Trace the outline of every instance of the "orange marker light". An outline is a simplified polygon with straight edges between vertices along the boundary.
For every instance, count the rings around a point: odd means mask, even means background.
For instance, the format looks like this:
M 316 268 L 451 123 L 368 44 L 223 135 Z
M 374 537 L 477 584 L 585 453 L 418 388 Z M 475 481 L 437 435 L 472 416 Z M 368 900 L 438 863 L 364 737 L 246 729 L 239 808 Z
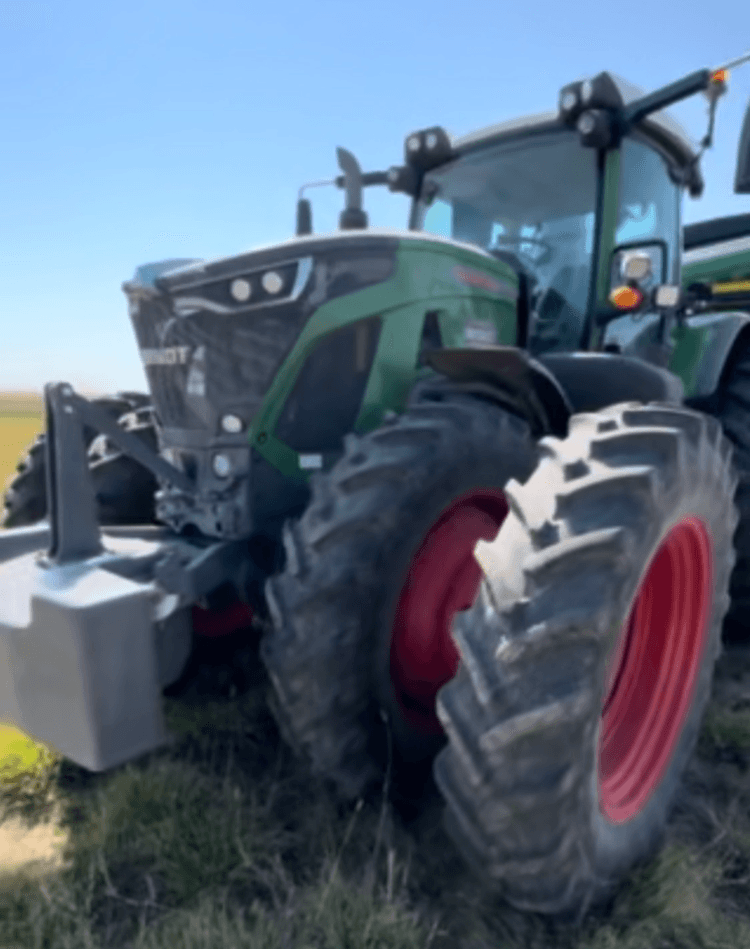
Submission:
M 619 309 L 632 309 L 638 306 L 643 300 L 643 294 L 636 288 L 628 286 L 621 286 L 613 289 L 609 295 L 609 300 L 611 304 Z
M 710 81 L 715 84 L 724 84 L 727 82 L 729 75 L 729 71 L 726 69 L 718 69 L 711 74 Z

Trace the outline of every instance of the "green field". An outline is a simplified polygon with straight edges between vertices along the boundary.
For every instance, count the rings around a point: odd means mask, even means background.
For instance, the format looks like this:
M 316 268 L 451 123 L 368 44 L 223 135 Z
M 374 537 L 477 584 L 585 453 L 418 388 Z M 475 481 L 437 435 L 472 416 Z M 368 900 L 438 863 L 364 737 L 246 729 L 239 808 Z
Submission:
M 224 696 L 231 660 L 214 657 L 212 671 L 179 700 L 165 700 L 168 726 L 179 738 L 174 746 L 106 774 L 91 775 L 7 729 L 0 734 L 5 778 L 0 783 L 0 949 L 383 949 L 667 949 L 750 949 L 750 660 L 740 654 L 722 659 L 716 694 L 661 854 L 624 883 L 610 907 L 588 918 L 581 927 L 564 926 L 518 912 L 483 892 L 441 833 L 437 796 L 427 794 L 418 819 L 407 825 L 380 794 L 350 805 L 338 804 L 325 784 L 312 778 L 281 741 L 265 702 L 268 683 L 258 660 L 256 638 L 248 634 L 231 662 L 245 673 L 245 685 L 234 695 Z M 40 406 L 25 402 L 23 411 L 0 399 L 0 482 L 6 483 L 23 448 L 41 428 Z

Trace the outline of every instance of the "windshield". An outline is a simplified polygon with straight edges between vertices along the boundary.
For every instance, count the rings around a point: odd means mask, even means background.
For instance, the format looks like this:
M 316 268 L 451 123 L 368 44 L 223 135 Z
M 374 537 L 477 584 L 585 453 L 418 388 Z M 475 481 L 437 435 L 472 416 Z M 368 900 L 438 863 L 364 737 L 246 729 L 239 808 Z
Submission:
M 595 150 L 582 148 L 575 132 L 559 131 L 483 148 L 425 176 L 416 225 L 427 232 L 476 244 L 528 274 L 531 293 L 531 324 L 529 328 L 530 351 L 575 350 L 581 344 L 591 275 L 597 179 Z

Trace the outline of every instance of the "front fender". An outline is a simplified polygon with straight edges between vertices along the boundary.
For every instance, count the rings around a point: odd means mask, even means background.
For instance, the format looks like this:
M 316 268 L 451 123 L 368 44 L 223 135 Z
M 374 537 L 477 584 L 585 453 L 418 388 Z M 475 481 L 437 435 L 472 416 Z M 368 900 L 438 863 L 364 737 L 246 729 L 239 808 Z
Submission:
M 684 394 L 682 382 L 672 373 L 643 360 L 617 354 L 590 352 L 544 354 L 535 359 L 522 350 L 512 347 L 495 346 L 482 349 L 450 349 L 434 351 L 427 359 L 432 367 L 465 390 L 494 399 L 527 419 L 535 436 L 545 435 L 566 436 L 570 414 L 597 411 L 609 405 L 625 402 L 660 402 L 680 404 Z
M 485 348 L 450 348 L 435 350 L 427 355 L 426 360 L 433 369 L 464 390 L 492 398 L 527 419 L 535 436 L 550 434 L 561 437 L 566 434 L 568 420 L 572 412 L 572 407 L 562 387 L 552 373 L 538 361 L 516 347 L 504 346 L 493 346 Z

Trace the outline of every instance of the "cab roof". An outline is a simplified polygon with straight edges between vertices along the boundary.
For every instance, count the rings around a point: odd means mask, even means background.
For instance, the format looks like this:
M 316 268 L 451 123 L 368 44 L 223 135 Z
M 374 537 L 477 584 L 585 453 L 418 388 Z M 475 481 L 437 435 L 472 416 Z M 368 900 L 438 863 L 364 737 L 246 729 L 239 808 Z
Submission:
M 549 111 L 514 119 L 483 128 L 463 136 L 452 137 L 453 148 L 459 153 L 505 140 L 545 131 L 566 128 L 557 111 Z M 680 168 L 684 168 L 696 161 L 695 146 L 683 127 L 663 110 L 649 115 L 638 124 L 639 130 L 665 151 Z M 613 73 L 607 73 L 617 86 L 625 107 L 646 94 L 644 90 Z

